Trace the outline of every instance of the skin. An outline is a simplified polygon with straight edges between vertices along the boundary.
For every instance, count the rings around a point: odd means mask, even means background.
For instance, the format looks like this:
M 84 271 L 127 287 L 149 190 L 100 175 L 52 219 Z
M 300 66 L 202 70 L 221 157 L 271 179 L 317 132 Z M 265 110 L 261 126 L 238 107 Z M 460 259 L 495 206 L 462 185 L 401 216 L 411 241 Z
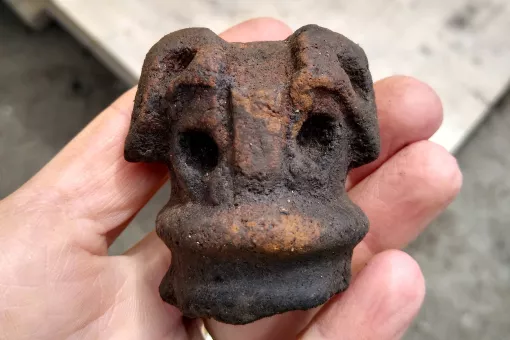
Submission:
M 158 286 L 170 263 L 171 253 L 153 232 L 122 256 L 107 256 L 107 248 L 166 180 L 166 170 L 163 166 L 126 163 L 123 158 L 123 143 L 127 133 L 135 90 L 131 89 L 101 113 L 52 160 L 37 174 L 17 191 L 0 202 L 0 339 L 191 339 L 189 323 L 184 323 L 179 311 L 160 300 Z M 442 118 L 442 104 L 432 89 L 419 81 L 406 77 L 391 77 L 375 83 L 383 151 L 377 161 L 353 171 L 349 176 L 348 186 L 350 198 L 365 211 L 371 222 L 369 234 L 355 249 L 353 261 L 354 280 L 347 291 L 331 299 L 325 306 L 309 311 L 290 312 L 243 326 L 233 326 L 207 320 L 206 325 L 215 339 L 378 339 L 399 339 L 418 312 L 424 297 L 424 279 L 417 263 L 399 249 L 415 238 L 453 199 L 461 187 L 462 177 L 455 159 L 443 148 L 427 140 L 439 128 Z M 281 40 L 292 32 L 284 23 L 270 19 L 254 19 L 235 26 L 221 35 L 229 41 Z

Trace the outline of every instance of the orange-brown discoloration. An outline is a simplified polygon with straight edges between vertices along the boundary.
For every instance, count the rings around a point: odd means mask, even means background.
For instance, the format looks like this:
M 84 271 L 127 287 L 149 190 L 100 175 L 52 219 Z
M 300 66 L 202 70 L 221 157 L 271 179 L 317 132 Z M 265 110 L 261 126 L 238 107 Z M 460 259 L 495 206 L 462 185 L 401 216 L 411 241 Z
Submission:
M 238 225 L 234 224 L 233 224 L 230 229 L 230 231 L 234 234 L 240 233 L 239 232 L 240 229 Z
M 262 176 L 269 173 L 277 171 L 281 165 L 281 156 L 284 133 L 282 126 L 283 119 L 277 116 L 276 112 L 270 109 L 275 108 L 282 104 L 276 102 L 279 96 L 271 95 L 266 91 L 261 90 L 249 95 L 237 90 L 233 90 L 231 97 L 233 111 L 240 113 L 234 120 L 234 138 L 233 142 L 235 157 L 234 162 L 244 174 L 251 177 Z M 258 131 L 257 134 L 249 133 L 254 130 Z M 263 135 L 264 138 L 256 137 Z
M 234 234 L 232 237 L 233 242 L 237 244 L 251 244 L 257 252 L 268 253 L 282 252 L 290 253 L 294 252 L 301 253 L 311 249 L 316 245 L 321 233 L 321 226 L 318 221 L 298 215 L 293 214 L 291 215 L 281 215 L 275 219 L 261 217 L 257 220 L 243 221 L 236 218 L 230 229 Z

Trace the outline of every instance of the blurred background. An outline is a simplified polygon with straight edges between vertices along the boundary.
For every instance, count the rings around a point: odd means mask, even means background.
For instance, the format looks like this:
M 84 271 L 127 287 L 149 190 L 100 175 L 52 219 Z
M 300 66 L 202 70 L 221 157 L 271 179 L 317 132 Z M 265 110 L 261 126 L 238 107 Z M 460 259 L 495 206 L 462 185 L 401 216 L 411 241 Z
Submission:
M 473 339 L 510 339 L 510 178 L 507 174 L 510 163 L 510 95 L 507 90 L 510 77 L 510 2 L 506 0 L 407 0 L 257 1 L 188 0 L 184 3 L 164 0 L 2 0 L 0 7 L 0 199 L 6 197 L 32 176 L 99 112 L 124 91 L 136 83 L 145 54 L 152 44 L 165 34 L 182 27 L 207 26 L 217 33 L 242 20 L 258 16 L 271 16 L 284 20 L 294 29 L 308 23 L 316 23 L 342 33 L 361 44 L 368 54 L 374 79 L 394 74 L 412 75 L 431 84 L 441 96 L 446 111 L 443 127 L 432 139 L 456 155 L 464 176 L 464 187 L 456 201 L 406 250 L 420 263 L 427 282 L 427 296 L 420 315 L 404 339 Z M 112 255 L 121 253 L 154 227 L 155 216 L 168 198 L 169 189 L 165 186 L 142 211 L 111 248 Z

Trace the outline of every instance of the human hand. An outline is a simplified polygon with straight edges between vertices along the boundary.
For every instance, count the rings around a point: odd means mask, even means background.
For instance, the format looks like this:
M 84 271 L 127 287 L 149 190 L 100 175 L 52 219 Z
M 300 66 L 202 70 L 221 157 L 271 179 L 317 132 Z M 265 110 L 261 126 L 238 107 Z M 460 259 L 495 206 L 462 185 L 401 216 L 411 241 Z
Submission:
M 165 166 L 126 163 L 123 158 L 124 141 L 129 125 L 134 93 L 132 89 L 106 109 L 35 176 L 15 193 L 0 202 L 0 339 L 190 339 L 190 329 L 177 309 L 163 302 L 159 296 L 158 286 L 170 263 L 170 252 L 153 232 L 122 256 L 107 256 L 107 249 L 135 215 L 167 179 Z M 370 232 L 354 251 L 353 268 L 355 275 L 349 290 L 332 298 L 323 308 L 287 313 L 242 326 L 233 326 L 207 320 L 207 327 L 215 339 L 292 339 L 298 335 L 303 339 L 396 339 L 403 334 L 420 307 L 424 294 L 424 281 L 418 266 L 408 255 L 397 250 L 416 237 L 431 220 L 453 199 L 461 186 L 461 176 L 455 159 L 442 148 L 426 140 L 437 130 L 441 121 L 441 104 L 432 90 L 418 81 L 403 77 L 391 77 L 375 84 L 381 135 L 382 152 L 377 161 L 353 171 L 348 178 L 349 197 L 365 211 L 371 222 Z M 275 40 L 286 38 L 292 31 L 284 24 L 268 19 L 258 19 L 243 23 L 223 33 L 222 38 L 231 41 Z

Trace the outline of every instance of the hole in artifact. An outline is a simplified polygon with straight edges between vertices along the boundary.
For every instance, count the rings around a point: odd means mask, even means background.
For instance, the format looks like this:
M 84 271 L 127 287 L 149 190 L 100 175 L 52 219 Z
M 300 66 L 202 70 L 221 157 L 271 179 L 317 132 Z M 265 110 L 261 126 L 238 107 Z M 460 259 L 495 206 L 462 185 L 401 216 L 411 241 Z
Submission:
M 298 144 L 302 147 L 309 150 L 311 152 L 316 152 L 325 153 L 333 142 L 335 137 L 335 120 L 331 117 L 323 115 L 313 115 L 304 122 L 298 134 L 297 139 Z
M 179 144 L 186 163 L 191 166 L 202 172 L 207 172 L 212 170 L 218 165 L 219 152 L 217 144 L 210 135 L 203 131 L 191 130 L 181 134 Z
M 187 48 L 178 51 L 164 58 L 163 61 L 167 68 L 177 72 L 181 71 L 187 68 L 190 63 L 191 63 L 195 56 L 197 51 Z

